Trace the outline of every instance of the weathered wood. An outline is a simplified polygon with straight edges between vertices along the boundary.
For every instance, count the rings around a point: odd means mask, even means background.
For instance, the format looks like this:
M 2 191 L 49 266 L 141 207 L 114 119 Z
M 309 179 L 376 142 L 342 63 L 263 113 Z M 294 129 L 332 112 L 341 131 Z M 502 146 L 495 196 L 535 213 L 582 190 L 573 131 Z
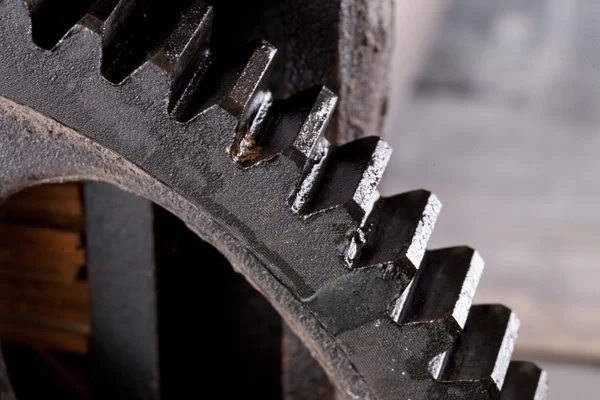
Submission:
M 33 279 L 62 282 L 67 283 L 75 281 L 77 276 L 86 263 L 84 249 L 78 249 L 69 250 L 61 252 L 51 248 L 36 246 L 7 246 L 0 243 L 0 275 L 11 275 Z
M 70 252 L 82 248 L 81 233 L 74 231 L 69 231 L 53 229 L 44 227 L 24 225 L 12 223 L 0 223 L 0 243 L 7 246 L 36 246 L 43 247 L 63 252 Z
M 87 354 L 89 350 L 89 323 L 77 325 L 66 325 L 61 321 L 52 321 L 55 323 L 41 323 L 38 318 L 25 319 L 21 315 L 15 316 L 0 314 L 0 337 L 4 343 L 18 343 L 30 346 L 37 349 L 52 350 L 56 350 L 69 353 L 82 354 Z
M 82 230 L 84 222 L 83 208 L 81 198 L 80 184 L 55 184 L 30 188 L 14 195 L 5 202 L 0 209 L 0 220 L 11 222 L 24 223 L 53 228 L 72 230 Z
M 82 242 L 83 210 L 79 184 L 47 185 L 31 188 L 17 194 L 7 200 L 0 209 L 0 341 L 25 344 L 38 348 L 63 351 L 82 354 L 87 352 L 90 332 L 88 283 L 78 279 L 86 263 L 86 257 Z
M 0 280 L 0 313 L 14 317 L 29 318 L 34 318 L 41 323 L 56 323 L 64 325 L 87 326 L 89 319 L 89 304 L 88 285 L 84 282 L 76 282 L 66 285 L 58 283 L 42 281 L 13 277 L 3 276 Z

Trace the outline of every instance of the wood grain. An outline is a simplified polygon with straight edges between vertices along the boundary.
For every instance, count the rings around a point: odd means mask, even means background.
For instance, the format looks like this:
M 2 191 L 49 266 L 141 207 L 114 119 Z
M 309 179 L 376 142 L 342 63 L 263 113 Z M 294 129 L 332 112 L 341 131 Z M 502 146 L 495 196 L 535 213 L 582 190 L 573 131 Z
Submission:
M 38 349 L 49 350 L 58 350 L 71 353 L 80 354 L 87 354 L 89 350 L 89 339 L 90 333 L 87 324 L 75 326 L 63 326 L 59 324 L 43 324 L 38 320 L 30 320 L 7 315 L 0 314 L 0 337 L 3 341 L 29 345 Z
M 84 223 L 83 205 L 81 199 L 81 190 L 79 184 L 51 184 L 37 187 L 18 193 L 7 200 L 0 209 L 0 220 L 11 222 L 26 223 L 45 227 L 81 231 Z
M 83 209 L 80 186 L 73 184 L 60 185 L 48 185 L 31 188 L 13 196 L 0 209 L 0 340 L 25 344 L 41 349 L 58 350 L 82 354 L 87 352 L 90 333 L 90 319 L 88 283 L 78 278 L 86 265 L 86 256 L 82 241 Z

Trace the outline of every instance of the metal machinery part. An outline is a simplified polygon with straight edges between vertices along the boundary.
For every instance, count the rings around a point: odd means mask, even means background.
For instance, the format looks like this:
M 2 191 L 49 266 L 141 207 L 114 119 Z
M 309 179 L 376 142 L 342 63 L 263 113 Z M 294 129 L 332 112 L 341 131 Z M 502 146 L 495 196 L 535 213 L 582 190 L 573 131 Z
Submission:
M 217 248 L 271 303 L 310 349 L 344 397 L 356 399 L 469 399 L 538 400 L 546 397 L 546 374 L 531 363 L 510 361 L 519 323 L 514 313 L 500 305 L 470 305 L 484 265 L 477 251 L 464 247 L 427 251 L 426 246 L 442 204 L 436 196 L 424 189 L 383 199 L 376 189 L 392 150 L 378 137 L 365 137 L 337 147 L 324 137 L 337 97 L 325 87 L 310 88 L 279 101 L 268 88 L 269 75 L 275 72 L 275 47 L 262 40 L 235 50 L 227 45 L 216 51 L 209 43 L 213 9 L 200 1 L 171 2 L 92 0 L 74 2 L 34 1 L 0 0 L 0 153 L 0 196 L 5 198 L 22 189 L 40 183 L 88 179 L 105 181 L 152 200 L 180 217 L 194 232 Z M 3 398 L 15 398 L 4 372 L 0 377 Z M 337 128 L 348 128 L 340 117 Z M 158 16 L 162 24 L 152 24 Z

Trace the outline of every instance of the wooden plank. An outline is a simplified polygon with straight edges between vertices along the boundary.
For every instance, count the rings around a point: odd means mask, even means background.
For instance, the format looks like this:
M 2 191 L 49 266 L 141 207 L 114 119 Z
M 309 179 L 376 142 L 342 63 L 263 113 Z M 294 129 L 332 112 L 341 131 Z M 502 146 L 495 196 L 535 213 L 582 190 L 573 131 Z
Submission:
M 87 354 L 89 350 L 89 342 L 90 338 L 89 325 L 73 326 L 65 326 L 43 323 L 39 321 L 12 317 L 8 315 L 0 314 L 0 337 L 3 342 L 25 344 L 33 347 L 37 349 L 50 350 L 55 350 L 78 354 Z
M 8 315 L 25 317 L 57 324 L 61 323 L 65 325 L 74 324 L 87 325 L 90 320 L 88 286 L 86 282 L 75 282 L 67 285 L 53 282 L 31 280 L 19 277 L 11 277 L 4 275 L 0 281 L 0 312 Z
M 10 197 L 0 209 L 0 220 L 7 222 L 15 222 L 69 230 L 83 231 L 84 219 L 83 205 L 81 199 L 81 189 L 79 184 L 62 184 L 60 185 L 44 185 L 27 189 Z
M 79 232 L 54 229 L 42 227 L 4 223 L 0 223 L 0 243 L 9 246 L 29 246 L 44 247 L 63 252 L 71 252 L 82 248 L 81 234 Z
M 61 252 L 51 248 L 35 246 L 7 246 L 0 243 L 0 274 L 5 274 L 16 275 L 33 279 L 63 282 L 66 283 L 73 282 L 86 262 L 84 249 L 77 249 Z
M 80 184 L 48 185 L 31 188 L 19 193 L 7 200 L 0 210 L 0 340 L 25 344 L 39 348 L 78 353 L 87 353 L 90 333 L 89 298 L 87 283 L 76 279 L 86 260 L 80 232 L 83 228 L 83 211 Z

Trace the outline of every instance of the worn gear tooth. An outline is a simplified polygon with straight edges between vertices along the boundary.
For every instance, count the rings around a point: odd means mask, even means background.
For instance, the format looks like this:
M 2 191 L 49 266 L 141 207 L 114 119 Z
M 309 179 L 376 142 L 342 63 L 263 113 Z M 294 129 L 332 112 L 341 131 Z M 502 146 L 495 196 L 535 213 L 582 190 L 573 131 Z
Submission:
M 499 400 L 546 400 L 547 396 L 548 380 L 546 372 L 531 362 L 517 361 L 512 361 L 509 366 Z
M 176 29 L 190 3 L 188 0 L 176 0 L 169 2 L 158 0 L 121 0 L 115 8 L 104 24 L 103 39 L 103 52 L 101 64 L 101 71 L 105 78 L 111 82 L 116 84 L 120 83 L 156 53 Z
M 379 137 L 366 137 L 329 150 L 323 157 L 324 162 L 315 164 L 316 173 L 309 172 L 301 184 L 299 192 L 295 194 L 292 204 L 292 209 L 304 215 L 309 215 L 337 207 L 343 206 L 354 219 L 360 222 L 371 212 L 373 205 L 379 196 L 377 189 L 378 184 L 391 155 L 391 147 Z
M 441 381 L 448 382 L 454 382 L 459 381 L 477 383 L 483 389 L 496 396 L 502 388 L 511 358 L 520 323 L 516 315 L 509 309 L 501 305 L 478 305 L 471 308 L 463 331 L 451 349 L 446 353 L 442 362 L 441 358 L 433 363 L 432 367 L 434 375 Z
M 220 105 L 238 118 L 242 118 L 244 114 L 251 114 L 253 110 L 259 108 L 262 99 L 258 99 L 257 104 L 251 104 L 255 98 L 256 94 L 267 89 L 268 81 L 272 69 L 274 65 L 277 52 L 276 48 L 265 41 L 260 41 L 256 47 L 247 63 L 237 78 L 231 90 L 227 92 Z
M 45 50 L 52 50 L 58 43 L 85 15 L 92 6 L 95 0 L 28 0 L 26 4 L 28 5 L 31 21 L 31 28 L 32 38 L 35 44 Z
M 314 159 L 316 150 L 319 143 L 323 138 L 329 122 L 337 104 L 338 98 L 332 91 L 325 87 L 320 87 L 318 95 L 311 109 L 300 130 L 294 139 L 289 151 L 294 153 L 293 158 L 304 166 L 307 159 Z
M 257 111 L 250 126 L 243 129 L 232 148 L 231 155 L 234 160 L 243 167 L 247 167 L 257 162 L 271 158 L 279 153 L 283 153 L 289 157 L 297 164 L 299 168 L 303 168 L 314 156 L 315 149 L 322 138 L 337 102 L 337 97 L 328 89 L 324 87 L 315 87 L 298 93 L 284 100 L 265 101 L 264 106 Z
M 456 337 L 464 327 L 478 285 L 484 268 L 484 262 L 478 252 L 468 247 L 456 247 L 430 251 L 426 253 L 423 263 L 416 275 L 409 290 L 405 291 L 406 295 L 401 297 L 397 303 L 397 311 L 393 314 L 399 314 L 398 323 L 403 324 L 415 324 L 432 323 L 437 324 L 451 336 Z
M 153 62 L 159 65 L 171 75 L 172 81 L 169 96 L 169 108 L 173 107 L 181 98 L 194 76 L 202 66 L 210 64 L 211 60 L 211 52 L 208 45 L 213 22 L 213 8 L 206 5 L 202 2 L 197 1 L 192 4 L 180 23 L 167 40 L 160 52 L 154 57 Z
M 420 264 L 425 253 L 427 244 L 442 206 L 436 195 L 428 191 L 418 190 L 386 198 L 380 198 L 375 204 L 373 211 L 364 224 L 362 233 L 365 237 L 358 236 L 353 238 L 346 252 L 347 263 L 352 267 L 383 266 L 391 273 L 404 279 L 407 284 L 414 276 Z
M 172 98 L 169 107 L 169 111 L 174 118 L 184 123 L 213 105 L 219 105 L 228 111 L 238 119 L 248 118 L 258 109 L 262 106 L 265 100 L 269 95 L 259 97 L 258 93 L 265 93 L 269 76 L 274 63 L 277 51 L 271 44 L 262 41 L 252 43 L 237 51 L 235 55 L 227 57 L 208 57 L 191 75 L 187 81 L 181 84 L 180 94 Z
M 196 69 L 198 66 L 198 61 L 202 58 L 202 54 L 207 52 L 208 48 L 208 42 L 213 20 L 213 9 L 202 1 L 193 1 L 183 14 L 177 25 L 171 32 L 162 45 L 160 49 L 153 58 L 153 62 L 172 75 L 178 75 L 188 68 Z

